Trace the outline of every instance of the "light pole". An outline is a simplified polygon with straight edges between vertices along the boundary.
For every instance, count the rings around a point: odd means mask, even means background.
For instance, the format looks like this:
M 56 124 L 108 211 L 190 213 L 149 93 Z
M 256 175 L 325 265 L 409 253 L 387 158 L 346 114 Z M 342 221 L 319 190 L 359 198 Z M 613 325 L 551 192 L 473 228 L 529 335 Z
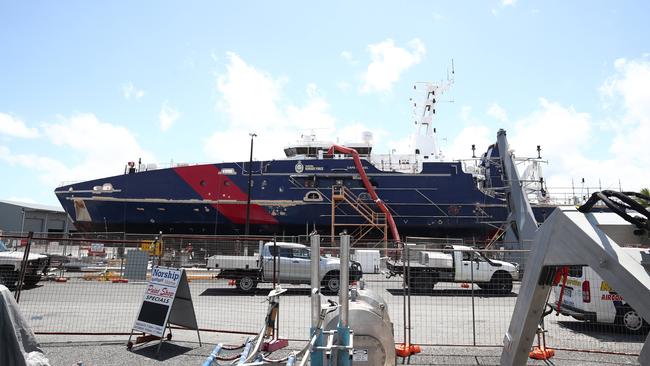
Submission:
M 248 236 L 250 233 L 250 204 L 251 198 L 252 168 L 253 150 L 253 146 L 254 138 L 258 136 L 254 133 L 248 133 L 251 138 L 250 145 L 250 154 L 248 172 L 248 190 L 246 210 L 245 232 L 245 236 Z

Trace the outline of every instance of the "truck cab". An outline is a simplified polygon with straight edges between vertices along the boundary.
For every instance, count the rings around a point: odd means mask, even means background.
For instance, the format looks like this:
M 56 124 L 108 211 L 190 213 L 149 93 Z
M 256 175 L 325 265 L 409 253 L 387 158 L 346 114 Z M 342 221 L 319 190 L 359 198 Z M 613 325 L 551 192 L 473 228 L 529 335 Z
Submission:
M 260 246 L 260 253 L 255 257 L 213 256 L 208 259 L 208 268 L 221 269 L 217 278 L 234 279 L 238 288 L 244 291 L 254 290 L 259 282 L 273 282 L 289 284 L 309 284 L 311 279 L 311 249 L 302 244 L 279 242 L 269 242 Z M 338 292 L 339 286 L 340 258 L 330 257 L 319 256 L 321 284 L 327 292 Z M 362 271 L 358 262 L 350 261 L 350 281 L 358 281 L 362 276 Z
M 519 279 L 519 269 L 517 264 L 488 258 L 482 253 L 471 247 L 459 245 L 449 245 L 436 250 L 418 249 L 409 249 L 411 258 L 408 262 L 403 259 L 395 262 L 387 262 L 388 276 L 403 275 L 408 266 L 407 276 L 411 276 L 407 280 L 412 291 L 417 292 L 431 291 L 437 282 L 470 282 L 475 283 L 482 289 L 488 290 L 501 294 L 506 294 L 512 292 L 513 280 Z
M 4 285 L 11 290 L 17 287 L 20 275 L 24 253 L 22 252 L 8 250 L 2 241 L 0 241 L 0 284 Z M 23 283 L 28 286 L 32 286 L 39 282 L 48 269 L 49 265 L 49 258 L 44 255 L 30 253 L 28 257 L 25 271 L 25 275 Z

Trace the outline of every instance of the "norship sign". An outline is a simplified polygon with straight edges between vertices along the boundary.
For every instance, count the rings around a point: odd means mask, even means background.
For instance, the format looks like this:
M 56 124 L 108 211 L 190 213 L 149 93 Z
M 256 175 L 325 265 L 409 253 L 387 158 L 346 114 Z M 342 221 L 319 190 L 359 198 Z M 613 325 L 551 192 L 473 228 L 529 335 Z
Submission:
M 167 319 L 181 278 L 181 270 L 163 267 L 154 267 L 152 270 L 152 275 L 147 287 L 138 317 L 132 329 L 160 337 L 163 336 Z
M 185 271 L 181 269 L 155 266 L 152 270 L 150 279 L 147 285 L 140 310 L 132 328 L 131 336 L 134 331 L 143 332 L 161 340 L 169 323 L 198 331 L 198 327 Z M 147 341 L 152 339 L 145 337 L 137 337 L 136 344 Z M 129 338 L 129 344 L 131 344 L 131 337 Z

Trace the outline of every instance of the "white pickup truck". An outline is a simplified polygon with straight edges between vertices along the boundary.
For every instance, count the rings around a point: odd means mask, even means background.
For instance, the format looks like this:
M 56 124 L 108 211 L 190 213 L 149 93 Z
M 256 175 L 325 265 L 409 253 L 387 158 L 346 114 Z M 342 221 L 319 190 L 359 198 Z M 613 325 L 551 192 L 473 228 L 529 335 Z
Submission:
M 252 256 L 233 256 L 217 255 L 209 257 L 207 261 L 207 268 L 220 270 L 217 278 L 236 280 L 236 287 L 243 291 L 250 291 L 256 288 L 259 282 L 271 282 L 275 279 L 278 283 L 301 284 L 309 284 L 311 277 L 311 265 L 310 248 L 300 244 L 279 242 L 270 242 L 261 246 L 261 262 L 259 254 Z M 321 283 L 325 290 L 331 293 L 337 293 L 340 286 L 339 282 L 340 262 L 339 258 L 320 256 L 320 271 Z M 350 261 L 350 282 L 359 280 L 362 275 L 361 266 L 356 262 Z M 275 277 L 274 274 L 274 258 L 275 260 Z
M 512 291 L 513 281 L 519 278 L 519 270 L 517 264 L 487 258 L 481 253 L 468 246 L 450 245 L 438 250 L 431 250 L 409 249 L 409 255 L 412 259 L 406 263 L 402 261 L 387 261 L 387 273 L 388 277 L 399 275 L 405 276 L 412 292 L 422 292 L 431 291 L 437 282 L 474 282 L 482 289 L 489 290 L 499 294 L 506 294 Z
M 4 243 L 0 240 L 0 283 L 12 290 L 16 288 L 20 274 L 24 252 L 10 251 L 5 247 Z M 39 282 L 43 274 L 46 273 L 49 266 L 49 258 L 44 255 L 29 253 L 24 280 L 24 284 L 28 286 L 32 286 Z

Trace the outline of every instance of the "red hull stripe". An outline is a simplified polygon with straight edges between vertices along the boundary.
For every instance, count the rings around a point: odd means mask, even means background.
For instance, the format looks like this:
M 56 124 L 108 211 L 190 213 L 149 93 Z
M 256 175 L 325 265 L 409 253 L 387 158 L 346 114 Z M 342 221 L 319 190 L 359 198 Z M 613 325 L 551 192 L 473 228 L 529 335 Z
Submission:
M 204 199 L 209 200 L 224 200 L 247 201 L 247 195 L 231 180 L 225 175 L 220 174 L 220 169 L 213 165 L 199 165 L 195 166 L 179 167 L 173 169 L 177 175 L 181 177 L 192 189 Z M 211 206 L 215 208 L 231 222 L 237 224 L 245 224 L 246 216 L 246 203 L 242 204 L 212 204 Z M 262 206 L 255 204 L 250 204 L 250 220 L 251 224 L 278 224 L 277 219 L 273 216 Z

